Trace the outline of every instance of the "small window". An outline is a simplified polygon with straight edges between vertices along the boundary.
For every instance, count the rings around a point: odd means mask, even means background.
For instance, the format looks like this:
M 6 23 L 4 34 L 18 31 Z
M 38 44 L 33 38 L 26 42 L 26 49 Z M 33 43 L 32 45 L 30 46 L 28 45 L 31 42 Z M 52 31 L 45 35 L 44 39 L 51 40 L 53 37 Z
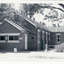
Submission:
M 59 39 L 56 40 L 59 42 Z
M 0 36 L 0 40 L 2 41 L 5 40 L 5 36 Z
M 60 43 L 60 34 L 57 34 L 56 37 L 57 39 L 57 43 Z
M 59 38 L 59 34 L 57 37 Z

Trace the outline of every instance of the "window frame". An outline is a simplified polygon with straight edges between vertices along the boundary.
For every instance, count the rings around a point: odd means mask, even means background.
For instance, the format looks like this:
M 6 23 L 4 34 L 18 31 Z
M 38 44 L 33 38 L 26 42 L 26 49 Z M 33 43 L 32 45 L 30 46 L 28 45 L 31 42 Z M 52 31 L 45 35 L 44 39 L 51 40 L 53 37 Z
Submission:
M 8 42 L 6 43 L 19 43 L 19 35 L 8 35 Z M 9 36 L 18 36 L 18 40 L 9 40 Z
M 60 43 L 60 37 L 61 34 L 60 34 L 56 34 L 56 43 Z M 58 35 L 59 35 L 59 38 L 58 37 Z M 58 39 L 59 39 L 59 42 L 58 40 Z
M 18 40 L 20 39 L 16 39 L 16 40 L 15 39 L 15 37 L 20 38 L 17 36 L 9 36 L 9 39 L 11 41 L 15 41 L 13 40 L 17 41 Z M 10 38 L 11 37 L 13 37 L 12 40 Z

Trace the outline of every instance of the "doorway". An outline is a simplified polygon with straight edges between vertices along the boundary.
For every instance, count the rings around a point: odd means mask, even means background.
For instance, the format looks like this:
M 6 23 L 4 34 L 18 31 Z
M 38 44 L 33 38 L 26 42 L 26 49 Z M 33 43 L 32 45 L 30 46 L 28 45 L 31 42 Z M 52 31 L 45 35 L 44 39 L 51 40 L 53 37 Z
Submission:
M 36 34 L 31 34 L 31 32 L 28 36 L 28 50 L 33 51 L 31 50 L 36 50 Z

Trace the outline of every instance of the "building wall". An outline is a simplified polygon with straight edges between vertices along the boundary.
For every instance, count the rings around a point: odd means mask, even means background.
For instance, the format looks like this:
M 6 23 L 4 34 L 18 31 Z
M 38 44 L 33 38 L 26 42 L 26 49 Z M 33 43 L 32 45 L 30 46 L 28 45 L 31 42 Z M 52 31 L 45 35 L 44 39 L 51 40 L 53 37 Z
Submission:
M 51 33 L 51 43 L 49 44 L 53 45 L 60 44 L 64 42 L 64 33 L 62 32 L 57 32 L 55 33 Z M 57 35 L 55 34 L 60 34 L 60 41 L 61 42 L 57 43 Z
M 17 47 L 18 51 L 25 50 L 25 38 L 24 34 L 20 34 L 22 35 L 19 35 L 19 42 L 10 42 L 6 41 L 9 39 L 5 40 L 5 42 L 0 42 L 0 50 L 4 50 L 13 51 L 15 47 L 16 49 Z M 7 37 L 9 36 L 7 35 L 6 35 Z M 21 38 L 23 39 L 20 39 Z
M 33 51 L 34 50 L 38 49 L 37 48 L 37 44 L 36 40 L 37 42 L 36 35 L 37 34 L 33 34 L 29 33 L 28 36 L 28 50 L 32 51 L 31 50 Z
M 42 43 L 41 38 L 41 29 L 37 29 L 37 50 L 41 50 L 41 41 Z
M 10 51 L 11 50 L 12 52 L 15 47 L 16 49 L 17 47 L 18 51 L 25 50 L 25 34 L 28 32 L 24 31 L 22 34 L 22 31 L 20 31 L 16 28 L 10 24 L 6 22 L 5 22 L 1 25 L 0 26 L 0 34 L 3 33 L 1 34 L 6 34 L 5 37 L 6 35 L 7 39 L 6 38 L 5 42 L 0 42 L 0 50 L 9 50 Z M 31 32 L 28 33 L 28 45 L 26 46 L 28 46 L 27 50 L 44 50 L 45 49 L 46 39 L 46 32 L 45 30 L 43 34 L 41 29 L 37 30 L 39 29 L 35 29 L 37 28 L 25 20 L 23 20 L 22 23 L 22 25 L 31 31 Z M 8 43 L 8 42 L 8 37 L 10 33 L 14 35 L 13 33 L 19 33 L 18 37 L 19 35 L 19 42 L 12 42 Z M 48 41 L 48 34 L 47 36 L 47 43 Z M 52 35 L 51 38 L 53 35 L 52 33 Z M 5 33 L 9 33 L 7 34 Z
M 46 46 L 45 45 L 46 43 L 49 44 L 49 35 L 48 37 L 49 33 L 47 32 L 42 30 L 38 31 L 37 29 L 37 50 L 45 50 Z
M 17 47 L 18 51 L 25 50 L 25 34 L 24 36 L 25 32 L 25 30 L 23 33 L 17 29 L 13 26 L 6 22 L 5 22 L 1 25 L 0 26 L 0 35 L 2 36 L 3 33 L 6 39 L 5 38 L 5 42 L 1 42 L 0 40 L 0 50 L 4 50 L 13 51 L 15 47 L 16 49 Z M 18 42 L 8 42 L 8 38 L 9 34 L 14 35 L 15 33 L 18 34 L 19 33 L 18 37 L 19 35 L 19 39 Z
M 60 43 L 64 43 L 64 33 L 60 33 Z
M 50 46 L 51 44 L 54 48 L 54 45 L 60 44 L 64 42 L 64 33 L 62 32 L 57 32 L 55 33 L 51 33 L 51 39 Z M 60 35 L 59 41 L 58 43 L 57 36 L 59 33 Z
M 51 34 L 50 37 L 51 35 L 50 41 L 51 39 L 50 45 L 55 45 L 56 43 L 56 34 L 55 33 L 51 33 Z
M 45 48 L 45 41 L 44 38 L 45 40 L 44 35 L 44 31 L 42 29 L 41 36 L 41 50 L 44 50 Z

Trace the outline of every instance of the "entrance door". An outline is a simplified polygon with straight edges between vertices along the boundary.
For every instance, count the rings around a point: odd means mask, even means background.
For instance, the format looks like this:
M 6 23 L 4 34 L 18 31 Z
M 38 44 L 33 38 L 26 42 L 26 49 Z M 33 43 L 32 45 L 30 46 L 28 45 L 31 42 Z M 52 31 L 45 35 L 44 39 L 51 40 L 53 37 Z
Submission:
M 37 48 L 36 43 L 36 35 L 34 34 L 29 34 L 28 37 L 28 50 L 32 51 L 30 50 L 36 50 L 36 46 Z
M 29 49 L 28 48 L 28 34 L 25 34 L 25 50 Z

